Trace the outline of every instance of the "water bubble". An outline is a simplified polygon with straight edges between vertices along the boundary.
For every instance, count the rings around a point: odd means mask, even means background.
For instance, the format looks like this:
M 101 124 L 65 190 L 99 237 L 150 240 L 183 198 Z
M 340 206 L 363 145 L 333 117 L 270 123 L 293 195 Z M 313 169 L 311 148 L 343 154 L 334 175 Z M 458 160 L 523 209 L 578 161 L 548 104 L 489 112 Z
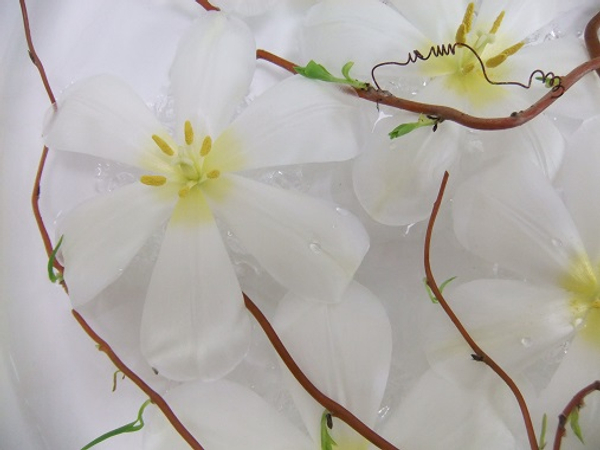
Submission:
M 562 240 L 556 238 L 552 238 L 551 241 L 552 245 L 556 247 L 562 247 L 564 246 L 564 242 L 563 244 Z
M 343 216 L 346 216 L 350 213 L 345 209 L 340 207 L 336 207 L 335 209 L 337 213 Z
M 408 235 L 413 227 L 414 227 L 415 223 L 410 223 L 412 224 L 407 225 L 404 231 L 404 236 L 408 236 Z
M 321 253 L 322 249 L 319 243 L 315 241 L 314 241 L 309 244 L 309 245 L 310 250 L 314 253 L 317 254 Z
M 520 342 L 524 346 L 522 347 L 528 348 L 532 346 L 532 339 L 529 337 L 523 337 Z

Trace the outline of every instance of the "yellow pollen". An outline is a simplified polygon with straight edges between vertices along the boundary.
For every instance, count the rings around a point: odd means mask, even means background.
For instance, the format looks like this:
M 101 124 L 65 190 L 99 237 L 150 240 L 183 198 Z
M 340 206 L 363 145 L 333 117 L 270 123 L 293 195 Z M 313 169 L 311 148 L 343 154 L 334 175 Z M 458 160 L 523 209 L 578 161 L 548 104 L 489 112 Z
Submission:
M 464 24 L 466 34 L 470 32 L 472 27 L 474 12 L 474 2 L 470 2 L 468 5 L 463 18 L 462 24 Z
M 220 175 L 220 171 L 218 170 L 212 170 L 206 174 L 207 178 L 211 179 L 215 179 L 219 177 Z
M 200 156 L 204 157 L 210 153 L 212 146 L 212 140 L 210 136 L 206 136 L 203 141 L 200 152 Z
M 169 145 L 169 144 L 157 135 L 152 135 L 153 140 L 161 150 L 164 153 L 169 156 L 173 156 L 175 152 L 174 151 Z
M 516 53 L 524 46 L 524 42 L 520 42 L 504 50 L 496 56 L 489 58 L 486 62 L 486 67 L 490 68 L 494 68 L 498 66 L 504 62 L 510 56 Z
M 185 197 L 189 194 L 191 187 L 186 185 L 178 191 L 178 194 L 180 198 L 184 198 Z
M 185 121 L 184 128 L 185 141 L 187 145 L 191 145 L 193 143 L 194 135 L 193 129 L 190 121 L 188 120 L 189 121 Z
M 491 34 L 495 34 L 498 30 L 502 22 L 505 15 L 505 11 L 502 11 L 495 20 L 489 32 Z
M 466 35 L 467 37 L 466 27 L 464 23 L 461 23 L 458 28 L 456 33 L 455 40 L 458 43 L 466 43 Z
M 166 177 L 157 175 L 143 175 L 140 179 L 140 183 L 150 186 L 161 186 L 165 184 L 167 180 Z

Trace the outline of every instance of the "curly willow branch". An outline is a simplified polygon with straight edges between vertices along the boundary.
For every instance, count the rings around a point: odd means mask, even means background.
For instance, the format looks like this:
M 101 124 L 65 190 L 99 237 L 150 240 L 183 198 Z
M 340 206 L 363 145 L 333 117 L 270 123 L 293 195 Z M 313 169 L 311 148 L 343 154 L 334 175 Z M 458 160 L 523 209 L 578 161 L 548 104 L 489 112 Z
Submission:
M 597 380 L 580 390 L 567 405 L 559 416 L 559 423 L 556 432 L 554 441 L 553 450 L 560 450 L 562 442 L 562 440 L 566 433 L 565 426 L 570 415 L 575 409 L 583 406 L 585 397 L 596 391 L 600 391 L 600 380 Z
M 544 111 L 560 97 L 553 89 L 528 108 L 522 111 L 514 112 L 507 117 L 485 118 L 470 115 L 454 108 L 439 105 L 417 102 L 397 97 L 388 92 L 370 86 L 366 89 L 355 89 L 358 96 L 372 102 L 416 113 L 433 116 L 442 120 L 449 120 L 473 129 L 486 130 L 497 130 L 515 128 L 531 120 Z M 600 26 L 600 12 L 589 21 L 585 31 L 585 42 L 591 59 L 574 68 L 569 74 L 560 77 L 561 95 L 569 89 L 583 77 L 591 71 L 596 71 L 600 76 L 600 41 L 598 37 L 598 30 Z M 297 65 L 265 50 L 258 50 L 258 57 L 278 66 L 292 73 L 296 73 L 294 69 Z M 540 72 L 535 71 L 532 76 Z M 551 75 L 541 73 L 541 75 Z
M 207 0 L 196 0 L 196 4 L 197 3 L 202 6 L 205 10 L 210 11 L 218 11 L 220 10 L 218 7 L 214 6 Z
M 532 421 L 527 405 L 523 396 L 516 384 L 510 377 L 488 354 L 483 351 L 470 335 L 453 311 L 444 297 L 432 273 L 430 261 L 430 251 L 433 229 L 437 215 L 441 206 L 443 196 L 449 176 L 448 172 L 445 172 L 441 185 L 428 222 L 424 248 L 424 265 L 427 283 L 430 288 L 447 315 L 461 335 L 474 352 L 473 359 L 487 364 L 504 382 L 512 392 L 518 403 L 524 422 L 531 450 L 538 450 L 539 448 Z
M 203 450 L 203 448 L 179 420 L 164 399 L 128 367 L 116 354 L 112 349 L 87 323 L 77 311 L 72 310 L 72 314 L 88 336 L 98 344 L 100 350 L 106 354 L 116 367 L 144 392 L 148 395 L 151 400 L 161 411 L 185 441 L 195 450 Z M 52 244 L 39 207 L 39 202 L 41 191 L 41 180 L 49 149 L 44 145 L 36 174 L 31 200 L 34 215 L 48 258 L 52 252 Z M 51 103 L 55 105 L 56 101 L 41 60 L 38 57 L 33 44 L 25 0 L 20 0 L 24 29 L 29 53 L 33 62 L 37 68 Z M 55 268 L 62 273 L 62 266 L 55 262 Z M 69 290 L 63 280 L 62 285 L 67 294 Z

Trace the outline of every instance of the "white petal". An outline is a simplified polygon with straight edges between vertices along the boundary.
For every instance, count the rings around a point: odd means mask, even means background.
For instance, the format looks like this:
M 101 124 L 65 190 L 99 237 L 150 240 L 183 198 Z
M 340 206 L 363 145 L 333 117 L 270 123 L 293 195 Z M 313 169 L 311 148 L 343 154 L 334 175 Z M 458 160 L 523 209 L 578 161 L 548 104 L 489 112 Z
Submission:
M 431 206 L 435 198 L 445 170 L 449 169 L 458 157 L 458 151 L 460 128 L 454 124 L 444 123 L 436 132 L 432 132 L 430 127 L 418 129 L 391 141 L 387 133 L 400 123 L 415 122 L 418 116 L 401 114 L 391 119 L 380 122 L 367 151 L 356 159 L 353 169 L 353 180 L 354 190 L 361 204 L 373 219 L 387 225 L 402 225 L 417 222 L 426 218 L 431 213 Z
M 521 276 L 556 286 L 562 276 L 568 272 L 573 259 L 585 254 L 578 233 L 565 207 L 547 179 L 539 169 L 520 158 L 508 158 L 499 164 L 467 180 L 457 190 L 453 204 L 454 228 L 459 241 L 469 250 L 493 263 L 497 263 Z
M 207 128 L 200 132 L 209 134 L 214 138 L 219 135 L 229 122 L 234 112 L 247 93 L 254 73 L 255 63 L 255 41 L 249 28 L 240 20 L 218 12 L 208 12 L 202 14 L 182 38 L 170 74 L 172 89 L 175 100 L 177 131 L 183 135 L 183 123 L 188 119 L 195 125 L 203 125 Z
M 89 301 L 120 276 L 122 272 L 151 235 L 156 232 L 167 219 L 173 207 L 173 202 L 160 196 L 156 189 L 135 182 L 110 193 L 96 197 L 83 203 L 59 220 L 58 235 L 65 235 L 60 251 L 65 269 L 64 277 L 69 287 L 70 297 L 75 307 Z
M 358 153 L 368 126 L 367 119 L 361 108 L 361 102 L 354 93 L 330 84 L 317 82 L 297 76 L 289 78 L 278 84 L 257 99 L 240 115 L 214 144 L 214 157 L 211 152 L 210 164 L 225 171 L 304 163 L 338 161 L 350 159 Z
M 423 0 L 411 2 L 399 0 L 391 0 L 391 3 L 396 6 L 402 15 L 428 38 L 433 42 L 437 44 L 445 44 L 455 42 L 455 36 L 458 27 L 461 23 L 469 2 L 466 0 L 455 0 L 451 1 L 443 0 Z
M 393 409 L 389 414 L 389 418 L 382 427 L 382 435 L 400 448 L 440 450 L 458 449 L 465 450 L 502 450 L 518 448 L 513 435 L 503 422 L 486 394 L 486 390 L 472 386 L 466 388 L 448 381 L 429 371 L 420 379 L 418 383 L 403 400 L 398 409 Z M 490 371 L 487 367 L 480 365 L 480 375 L 484 375 L 484 371 Z M 498 380 L 493 389 L 503 389 Z M 502 392 L 506 397 L 509 392 Z
M 141 334 L 142 350 L 149 363 L 166 377 L 178 380 L 201 378 L 206 380 L 220 378 L 233 369 L 246 353 L 249 345 L 250 323 L 242 300 L 241 289 L 213 218 L 200 192 L 192 190 L 188 196 L 178 202 L 166 232 L 149 287 L 143 313 Z
M 212 188 L 213 184 L 207 184 L 205 191 L 212 208 L 240 240 L 243 245 L 278 282 L 297 293 L 326 302 L 336 302 L 350 281 L 369 247 L 369 238 L 360 222 L 350 213 L 327 202 L 298 193 L 270 186 L 238 176 L 228 174 L 223 179 L 228 185 L 226 190 Z
M 561 164 L 565 149 L 565 141 L 558 129 L 548 117 L 541 115 L 531 121 L 514 129 L 483 132 L 479 134 L 485 153 L 492 157 L 501 158 L 509 157 L 520 158 L 536 165 L 550 180 L 555 176 Z
M 157 134 L 169 141 L 168 135 L 142 100 L 132 89 L 118 78 L 107 75 L 101 75 L 84 80 L 69 87 L 58 102 L 58 108 L 56 112 L 51 111 L 44 132 L 45 143 L 52 149 L 82 153 L 148 169 L 154 169 L 156 164 L 160 164 L 160 151 L 152 140 L 152 135 Z
M 600 258 L 600 235 L 598 231 L 600 226 L 600 192 L 598 188 L 598 172 L 600 168 L 600 149 L 597 144 L 600 140 L 600 115 L 585 122 L 573 136 L 569 143 L 567 155 L 559 173 L 557 181 L 558 186 L 562 188 L 564 201 L 571 214 L 581 235 L 589 255 L 595 262 Z
M 324 393 L 347 408 L 369 426 L 374 425 L 387 382 L 391 360 L 391 328 L 387 314 L 380 302 L 368 289 L 353 281 L 345 293 L 341 302 L 337 304 L 316 304 L 294 294 L 288 294 L 279 305 L 274 321 L 274 326 L 293 358 L 310 380 Z M 316 441 L 319 435 L 319 422 L 323 408 L 307 395 L 290 374 L 288 385 L 309 432 Z
M 552 287 L 542 287 L 518 281 L 485 279 L 462 284 L 451 290 L 448 296 L 452 309 L 475 341 L 487 353 L 505 370 L 512 374 L 516 374 L 539 361 L 569 339 L 574 329 L 572 323 L 573 317 L 569 307 L 568 293 L 561 289 Z M 432 322 L 428 335 L 428 359 L 436 370 L 459 377 L 463 383 L 469 383 L 464 374 L 464 365 L 471 364 L 470 355 L 472 351 L 454 329 L 445 315 L 440 314 L 441 319 Z
M 196 439 L 207 450 L 238 450 L 249 449 L 272 450 L 306 450 L 314 448 L 308 437 L 293 426 L 269 404 L 251 390 L 226 380 L 220 380 L 212 383 L 197 382 L 183 384 L 169 391 L 164 397 L 177 416 Z M 155 409 L 144 430 L 144 450 L 185 450 L 189 447 L 160 412 Z
M 306 61 L 313 59 L 323 65 L 335 76 L 340 76 L 343 65 L 350 61 L 355 62 L 350 75 L 369 82 L 371 69 L 377 63 L 388 61 L 403 61 L 409 52 L 426 44 L 426 39 L 407 21 L 390 7 L 375 0 L 325 0 L 312 7 L 305 20 L 302 38 L 303 50 Z
M 277 0 L 213 0 L 211 3 L 215 6 L 219 7 L 222 11 L 238 13 L 242 15 L 251 16 L 262 14 L 266 12 L 277 3 Z

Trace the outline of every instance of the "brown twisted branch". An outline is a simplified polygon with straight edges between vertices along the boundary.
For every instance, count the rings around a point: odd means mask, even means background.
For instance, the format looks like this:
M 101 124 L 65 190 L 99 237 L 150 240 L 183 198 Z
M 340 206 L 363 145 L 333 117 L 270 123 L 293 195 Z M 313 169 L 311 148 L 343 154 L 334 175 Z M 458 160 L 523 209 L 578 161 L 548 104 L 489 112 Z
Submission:
M 524 398 L 517 385 L 512 379 L 487 353 L 483 351 L 470 335 L 459 319 L 454 313 L 443 295 L 432 273 L 430 261 L 430 251 L 433 229 L 437 215 L 441 206 L 443 196 L 449 176 L 448 172 L 445 172 L 442 182 L 429 219 L 426 233 L 424 249 L 424 265 L 427 283 L 436 298 L 446 314 L 464 339 L 474 352 L 472 356 L 475 360 L 487 364 L 504 382 L 509 387 L 517 401 L 523 418 L 531 450 L 539 450 L 538 444 L 529 410 Z

